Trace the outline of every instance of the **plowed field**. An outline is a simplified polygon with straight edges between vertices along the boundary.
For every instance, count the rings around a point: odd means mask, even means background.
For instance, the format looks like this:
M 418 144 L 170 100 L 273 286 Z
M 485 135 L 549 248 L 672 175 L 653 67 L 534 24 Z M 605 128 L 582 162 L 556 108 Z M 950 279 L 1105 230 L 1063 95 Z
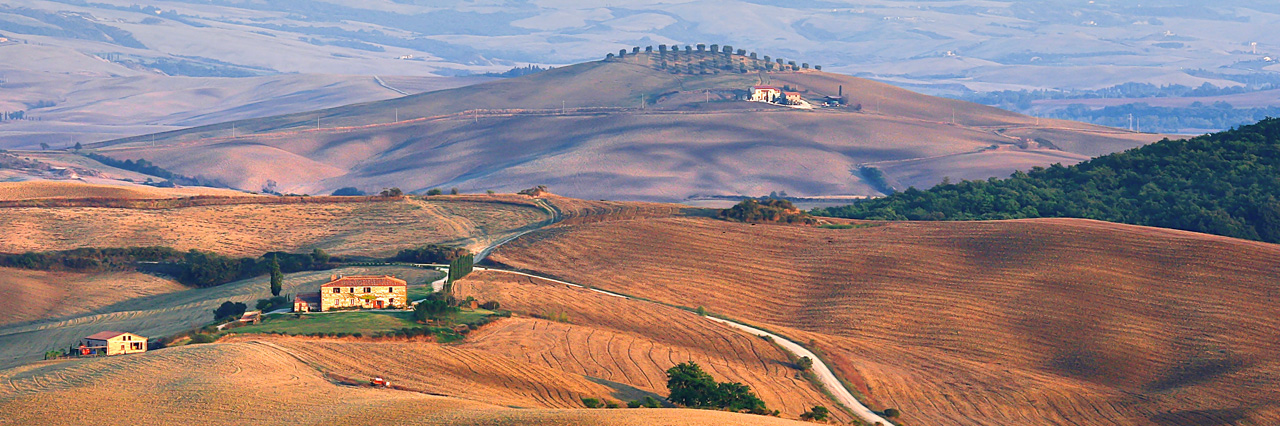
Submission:
M 174 281 L 140 273 L 116 272 L 97 274 L 58 273 L 7 268 L 0 268 L 0 293 L 5 294 L 0 300 L 0 325 L 17 322 L 45 319 L 84 313 L 130 299 L 182 291 L 189 288 Z
M 611 398 L 623 401 L 642 398 L 645 394 L 660 398 L 667 395 L 665 371 L 679 362 L 695 361 L 720 381 L 747 383 L 773 409 L 780 410 L 784 416 L 794 418 L 814 405 L 834 406 L 829 400 L 804 379 L 800 378 L 785 353 L 769 342 L 731 329 L 686 311 L 645 302 L 624 299 L 582 289 L 573 289 L 538 279 L 494 272 L 478 272 L 455 284 L 455 292 L 461 298 L 472 296 L 485 301 L 498 300 L 503 307 L 522 314 L 520 318 L 506 319 L 486 327 L 464 340 L 463 347 L 553 369 L 602 379 L 634 388 L 619 392 Z M 528 315 L 560 318 L 560 322 L 524 317 Z M 833 414 L 844 419 L 844 413 Z
M 781 425 L 802 424 L 781 419 L 706 411 L 666 409 L 616 410 L 516 409 L 461 399 L 427 395 L 419 392 L 335 385 L 314 367 L 301 360 L 312 354 L 335 355 L 322 349 L 326 344 L 278 345 L 269 341 L 211 344 L 171 348 L 137 355 L 32 365 L 0 371 L 0 413 L 7 424 L 71 425 L 100 424 L 103 418 L 129 419 L 129 423 L 144 426 L 198 423 L 204 425 L 286 424 L 363 425 L 409 424 L 434 425 L 568 425 L 599 426 L 660 424 L 678 426 L 740 424 Z M 425 351 L 410 351 L 398 357 L 390 353 L 364 363 L 381 362 L 384 369 L 416 369 L 426 378 L 437 368 L 433 362 L 456 362 L 453 352 L 440 352 L 440 359 Z M 462 380 L 452 387 L 482 383 L 502 385 L 507 382 L 480 382 Z M 535 367 L 523 373 L 526 377 L 540 371 Z M 492 378 L 478 375 L 479 381 Z
M 192 249 L 211 250 L 227 255 L 256 256 L 269 251 L 307 251 L 318 246 L 332 254 L 387 256 L 401 249 L 432 243 L 443 243 L 479 246 L 510 231 L 548 219 L 550 214 L 532 204 L 440 199 L 426 201 L 414 199 L 400 202 L 209 206 L 156 210 L 109 208 L 19 208 L 0 209 L 0 252 L 62 250 L 82 247 L 169 246 L 182 250 Z
M 891 223 L 869 228 L 842 230 L 730 223 L 706 219 L 666 218 L 565 226 L 536 232 L 495 250 L 492 260 L 596 287 L 684 306 L 705 306 L 711 311 L 768 327 L 803 343 L 813 338 L 837 371 L 868 396 L 875 407 L 900 407 L 906 421 L 927 424 L 1124 424 L 1159 425 L 1275 424 L 1280 418 L 1280 358 L 1274 349 L 1280 342 L 1280 246 L 1191 233 L 1080 220 L 1050 220 L 950 223 Z

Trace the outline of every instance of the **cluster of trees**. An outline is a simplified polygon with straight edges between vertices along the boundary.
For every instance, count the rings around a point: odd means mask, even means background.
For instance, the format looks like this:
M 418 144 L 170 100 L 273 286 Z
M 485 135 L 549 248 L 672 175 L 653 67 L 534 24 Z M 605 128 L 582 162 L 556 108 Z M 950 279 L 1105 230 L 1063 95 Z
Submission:
M 763 200 L 747 199 L 728 209 L 721 210 L 718 215 L 721 219 L 755 223 L 764 222 L 794 223 L 805 224 L 817 224 L 816 219 L 797 208 L 789 200 L 769 198 Z
M 482 74 L 479 75 L 487 77 L 510 78 L 519 77 L 534 74 L 554 68 L 554 67 L 545 68 L 537 65 L 530 64 L 523 67 L 514 67 L 507 71 L 500 73 L 495 73 L 491 72 Z
M 419 302 L 414 309 L 414 315 L 416 320 L 425 322 L 430 319 L 437 319 L 458 312 L 459 308 L 456 305 L 456 300 L 449 294 L 442 292 L 429 294 L 426 299 Z
M 237 302 L 226 301 L 213 311 L 214 313 L 215 321 L 219 321 L 228 319 L 241 317 L 247 309 L 247 305 L 243 303 Z
M 401 250 L 398 254 L 389 259 L 390 262 L 400 262 L 424 264 L 435 264 L 452 263 L 461 258 L 471 255 L 470 251 L 461 247 L 431 244 L 416 248 Z
M 702 370 L 699 365 L 693 362 L 687 362 L 676 365 L 667 370 L 668 381 L 667 386 L 670 391 L 669 399 L 672 403 L 691 408 L 708 408 L 764 415 L 776 414 L 772 411 L 769 411 L 762 400 L 752 392 L 749 386 L 734 382 L 716 382 L 712 376 Z
M 177 174 L 162 168 L 144 159 L 132 160 L 120 160 L 92 152 L 83 154 L 87 157 L 108 166 L 136 172 L 169 180 L 184 185 L 202 185 L 202 182 L 198 179 Z M 77 142 L 76 150 L 80 149 L 81 145 Z
M 715 74 L 723 71 L 741 73 L 760 71 L 780 71 L 810 69 L 810 64 L 806 63 L 798 64 L 794 61 L 787 61 L 781 58 L 775 59 L 765 55 L 762 61 L 755 52 L 748 52 L 742 49 L 734 49 L 733 46 L 713 44 L 709 46 L 702 44 L 679 46 L 677 45 L 668 46 L 664 44 L 657 46 L 656 61 L 652 64 L 655 68 L 677 74 Z M 641 47 L 633 47 L 629 53 L 626 49 L 621 49 L 616 56 L 612 53 L 607 54 L 605 60 L 625 59 L 629 54 L 635 56 L 640 53 Z M 653 46 L 648 46 L 643 49 L 646 54 L 653 54 L 655 50 Z M 821 66 L 813 66 L 817 70 L 821 70 Z
M 183 258 L 184 253 L 168 247 L 131 247 L 129 248 L 83 248 L 63 251 L 43 252 L 30 252 L 18 254 L 0 254 L 0 266 L 34 270 L 53 271 L 51 270 L 86 271 L 130 270 L 136 268 L 138 262 L 176 262 Z
M 892 195 L 847 206 L 813 210 L 814 214 L 847 218 L 885 220 L 981 220 L 1050 217 L 1074 217 L 1169 228 L 1280 243 L 1280 119 L 1269 119 L 1242 128 L 1184 140 L 1165 140 L 1125 152 L 1107 155 L 1069 167 L 1058 165 L 1013 174 L 1011 178 L 980 181 L 946 182 L 924 192 L 911 188 Z
M 10 112 L 0 112 L 0 121 L 13 120 L 23 120 L 26 116 L 26 112 L 22 110 L 18 111 Z
M 449 272 L 447 282 L 450 284 L 465 277 L 473 271 L 474 256 L 469 252 L 451 261 L 449 267 Z

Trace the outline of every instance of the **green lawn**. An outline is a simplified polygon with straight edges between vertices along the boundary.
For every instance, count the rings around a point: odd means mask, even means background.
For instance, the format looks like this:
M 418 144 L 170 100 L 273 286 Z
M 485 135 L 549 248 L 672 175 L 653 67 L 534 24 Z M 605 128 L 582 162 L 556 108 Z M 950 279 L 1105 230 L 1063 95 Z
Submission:
M 432 293 L 432 289 L 430 285 L 414 287 L 409 287 L 407 290 L 407 296 L 410 301 L 414 301 L 421 300 L 425 298 Z
M 266 316 L 261 323 L 232 329 L 228 332 L 241 333 L 273 333 L 306 334 L 321 332 L 326 333 L 360 333 L 366 336 L 379 332 L 384 332 L 407 328 L 422 327 L 413 321 L 412 312 L 339 312 L 319 314 L 303 314 L 299 319 L 293 314 L 279 314 Z

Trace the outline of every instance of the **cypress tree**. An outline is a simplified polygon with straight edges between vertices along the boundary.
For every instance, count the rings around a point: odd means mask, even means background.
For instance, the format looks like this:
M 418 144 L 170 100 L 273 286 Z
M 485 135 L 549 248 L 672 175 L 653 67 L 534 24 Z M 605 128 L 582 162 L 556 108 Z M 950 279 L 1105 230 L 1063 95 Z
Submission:
M 273 296 L 279 296 L 282 290 L 283 276 L 276 256 L 273 255 L 270 263 L 270 269 L 271 281 L 270 279 L 271 292 Z

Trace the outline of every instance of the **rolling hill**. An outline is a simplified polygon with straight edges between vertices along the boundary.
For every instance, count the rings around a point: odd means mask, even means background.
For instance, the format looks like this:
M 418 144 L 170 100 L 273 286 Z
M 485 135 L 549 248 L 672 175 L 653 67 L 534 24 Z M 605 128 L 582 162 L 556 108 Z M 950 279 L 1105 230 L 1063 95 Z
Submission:
M 768 426 L 805 425 L 791 420 L 704 410 L 662 409 L 617 410 L 524 409 L 409 391 L 364 388 L 337 384 L 332 377 L 309 363 L 308 356 L 338 354 L 321 352 L 327 347 L 345 355 L 362 348 L 360 344 L 342 345 L 296 341 L 211 344 L 170 348 L 135 356 L 34 364 L 0 371 L 0 411 L 19 424 L 76 425 L 105 417 L 130 418 L 133 424 L 150 426 L 188 423 L 197 417 L 202 424 L 230 426 L 257 423 L 311 425 L 315 424 L 382 425 L 390 423 L 432 425 L 564 425 L 603 426 L 652 425 L 695 426 L 751 423 Z M 461 362 L 446 355 L 460 351 L 447 348 L 420 348 L 409 354 L 422 361 Z M 388 353 L 373 360 L 403 362 L 405 353 Z M 524 378 L 546 370 L 527 367 L 516 375 Z M 601 387 L 578 377 L 576 385 Z M 561 378 L 533 377 L 552 384 Z M 502 379 L 470 376 L 472 380 Z M 559 390 L 545 386 L 538 391 Z
M 1280 419 L 1280 401 L 1275 399 L 1280 361 L 1271 349 L 1280 336 L 1277 307 L 1280 247 L 1269 244 L 1186 232 L 1074 219 L 1052 219 L 982 222 L 871 222 L 853 230 L 736 223 L 697 218 L 654 218 L 556 226 L 529 234 L 496 250 L 489 259 L 505 265 L 658 302 L 697 307 L 762 326 L 816 349 L 872 406 L 901 408 L 907 423 L 946 425 L 1053 425 L 1058 424 L 1177 425 L 1271 424 Z
M 510 192 L 541 183 L 572 197 L 669 201 L 786 192 L 794 196 L 867 196 L 881 193 L 855 173 L 862 166 L 882 168 L 901 185 L 927 186 L 944 179 L 981 179 L 1054 163 L 1072 164 L 1098 154 L 1114 152 L 1154 141 L 1160 137 L 1076 123 L 1036 119 L 974 104 L 925 96 L 877 82 L 817 71 L 677 74 L 670 72 L 685 62 L 719 60 L 720 54 L 694 53 L 672 60 L 672 68 L 662 68 L 658 54 L 630 54 L 622 59 L 578 64 L 518 78 L 312 112 L 253 119 L 94 144 L 94 151 L 119 159 L 144 158 L 168 170 L 241 189 L 258 190 L 272 180 L 286 193 L 325 193 L 348 185 L 367 190 L 396 186 L 415 193 L 432 188 Z M 803 110 L 737 100 L 749 86 L 762 83 L 793 88 L 812 102 L 845 93 L 850 107 Z M 732 54 L 730 63 L 753 64 L 753 60 Z

